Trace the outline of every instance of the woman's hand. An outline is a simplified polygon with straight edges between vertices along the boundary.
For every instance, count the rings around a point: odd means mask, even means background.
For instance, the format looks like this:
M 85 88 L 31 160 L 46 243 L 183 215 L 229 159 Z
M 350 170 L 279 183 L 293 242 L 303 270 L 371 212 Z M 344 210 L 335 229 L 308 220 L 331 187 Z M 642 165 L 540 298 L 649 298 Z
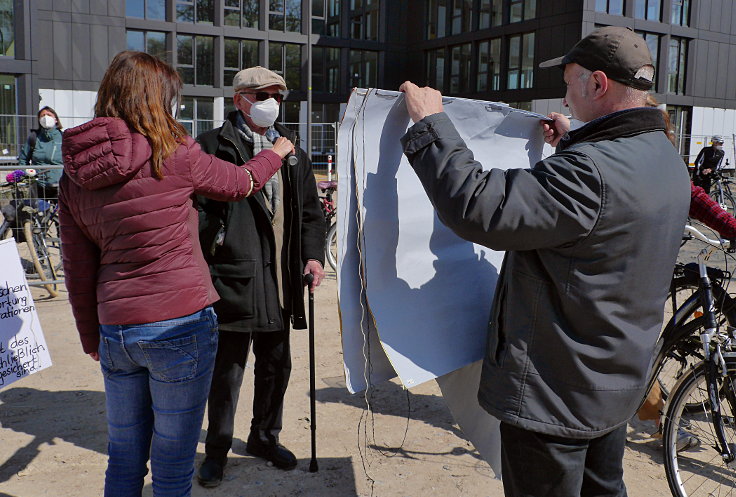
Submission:
M 295 153 L 295 149 L 293 143 L 288 139 L 284 137 L 280 137 L 274 142 L 272 150 L 279 155 L 282 159 L 291 153 Z

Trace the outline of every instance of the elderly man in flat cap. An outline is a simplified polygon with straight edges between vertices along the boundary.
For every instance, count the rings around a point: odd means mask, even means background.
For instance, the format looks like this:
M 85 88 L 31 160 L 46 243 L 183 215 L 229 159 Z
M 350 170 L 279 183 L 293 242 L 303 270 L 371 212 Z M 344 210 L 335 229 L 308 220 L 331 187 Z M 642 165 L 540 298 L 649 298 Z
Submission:
M 688 176 L 666 134 L 661 110 L 645 107 L 647 92 L 652 86 L 654 71 L 646 41 L 627 28 L 607 27 L 591 32 L 562 57 L 540 65 L 562 67 L 566 91 L 564 102 L 583 126 L 571 131 L 568 119 L 557 113 L 543 126 L 546 140 L 557 147 L 557 152 L 528 169 L 482 169 L 443 110 L 440 92 L 403 83 L 408 114 L 415 123 L 402 139 L 405 153 L 443 222 L 463 238 L 507 253 L 495 293 L 478 399 L 484 408 L 501 420 L 503 482 L 506 496 L 626 496 L 622 465 L 627 422 L 645 396 L 649 367 L 662 322 L 662 312 L 689 207 Z M 503 158 L 478 157 L 489 163 Z
M 262 192 L 237 202 L 227 203 L 198 198 L 201 247 L 215 286 L 221 298 L 214 306 L 219 322 L 219 344 L 208 403 L 208 427 L 206 441 L 206 457 L 197 474 L 198 483 L 207 488 L 220 485 L 233 437 L 235 414 L 246 361 L 251 344 L 255 358 L 253 412 L 246 450 L 249 454 L 269 460 L 277 468 L 289 470 L 297 465 L 295 455 L 278 442 L 282 424 L 283 402 L 291 370 L 289 329 L 306 329 L 303 275 L 310 273 L 315 277 L 310 292 L 323 278 L 325 225 L 311 165 L 305 152 L 296 148 L 296 164 L 286 164 Z M 294 134 L 276 122 L 281 103 L 288 91 L 282 76 L 258 65 L 238 72 L 233 81 L 235 111 L 231 112 L 222 126 L 200 135 L 197 140 L 205 151 L 236 164 L 242 164 L 264 148 L 270 148 L 277 136 L 285 136 L 296 143 Z

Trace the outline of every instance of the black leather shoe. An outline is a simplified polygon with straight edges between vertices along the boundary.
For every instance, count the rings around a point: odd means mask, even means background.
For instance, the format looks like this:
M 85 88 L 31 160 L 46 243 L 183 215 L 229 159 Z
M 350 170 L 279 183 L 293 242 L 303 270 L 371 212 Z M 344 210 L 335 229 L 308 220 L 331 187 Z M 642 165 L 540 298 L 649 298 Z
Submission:
M 205 458 L 197 473 L 197 480 L 200 485 L 206 488 L 214 488 L 221 484 L 223 477 L 225 463 L 209 458 Z
M 261 441 L 258 437 L 249 436 L 246 448 L 246 452 L 251 455 L 265 459 L 273 464 L 277 468 L 285 470 L 291 470 L 295 468 L 297 464 L 297 460 L 293 453 L 280 444 Z

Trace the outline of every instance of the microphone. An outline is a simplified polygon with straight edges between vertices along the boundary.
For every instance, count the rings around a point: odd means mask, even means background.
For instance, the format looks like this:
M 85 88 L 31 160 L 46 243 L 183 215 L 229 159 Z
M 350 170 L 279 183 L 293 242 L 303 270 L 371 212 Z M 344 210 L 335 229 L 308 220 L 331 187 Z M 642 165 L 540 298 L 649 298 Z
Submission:
M 298 163 L 298 159 L 295 154 L 291 151 L 284 159 L 289 166 L 294 166 Z M 279 136 L 275 133 L 269 138 L 272 144 L 275 143 Z

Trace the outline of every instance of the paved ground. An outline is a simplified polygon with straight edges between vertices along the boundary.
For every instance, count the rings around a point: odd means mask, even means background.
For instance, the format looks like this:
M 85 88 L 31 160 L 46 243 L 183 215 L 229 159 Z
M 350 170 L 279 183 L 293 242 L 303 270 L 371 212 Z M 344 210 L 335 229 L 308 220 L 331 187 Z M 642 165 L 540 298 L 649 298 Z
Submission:
M 317 344 L 318 453 L 319 473 L 308 473 L 310 449 L 307 332 L 293 332 L 293 354 L 294 370 L 286 401 L 285 428 L 281 441 L 295 452 L 300 461 L 295 471 L 283 472 L 245 454 L 244 450 L 250 411 L 252 376 L 246 376 L 237 422 L 235 443 L 223 485 L 208 491 L 194 484 L 193 495 L 214 497 L 291 496 L 347 497 L 354 496 L 408 497 L 453 496 L 483 497 L 503 495 L 501 485 L 456 427 L 434 384 L 426 384 L 407 392 L 393 381 L 380 386 L 370 399 L 372 412 L 366 411 L 366 399 L 361 395 L 349 395 L 344 387 L 334 272 L 317 293 Z M 65 292 L 55 299 L 46 299 L 44 290 L 36 289 L 33 294 L 55 366 L 0 390 L 0 497 L 79 496 L 101 496 L 106 458 L 106 430 L 104 418 L 104 394 L 98 365 L 81 352 Z M 659 444 L 647 437 L 645 425 L 631 431 L 625 458 L 625 476 L 630 497 L 669 496 Z M 200 443 L 197 458 L 201 460 L 204 446 Z M 151 496 L 150 481 L 143 494 Z

